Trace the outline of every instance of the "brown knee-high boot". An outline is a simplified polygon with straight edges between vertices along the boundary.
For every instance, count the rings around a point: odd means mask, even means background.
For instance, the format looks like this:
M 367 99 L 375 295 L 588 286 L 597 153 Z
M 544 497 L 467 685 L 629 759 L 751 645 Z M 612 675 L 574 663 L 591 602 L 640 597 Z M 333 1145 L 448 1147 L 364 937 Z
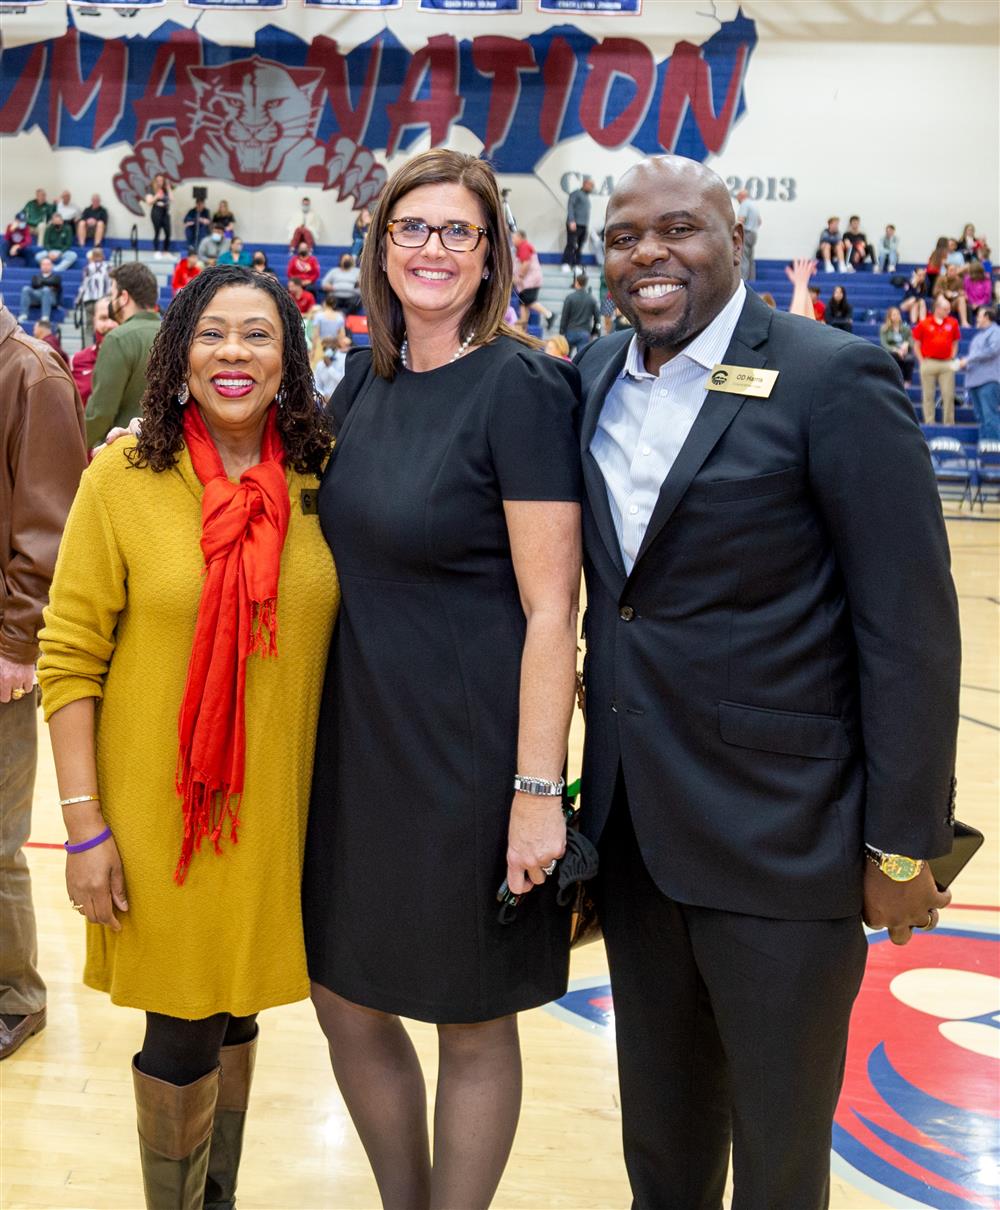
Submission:
M 254 1070 L 257 1041 L 256 1035 L 250 1042 L 222 1047 L 220 1054 L 221 1074 L 221 1085 L 216 1106 L 205 1190 L 204 1210 L 235 1210 L 235 1196 L 247 1107 Z
M 214 1113 L 219 1089 L 219 1067 L 187 1086 L 177 1086 L 142 1073 L 134 1061 L 132 1066 L 143 1181 L 148 1210 L 202 1210 Z

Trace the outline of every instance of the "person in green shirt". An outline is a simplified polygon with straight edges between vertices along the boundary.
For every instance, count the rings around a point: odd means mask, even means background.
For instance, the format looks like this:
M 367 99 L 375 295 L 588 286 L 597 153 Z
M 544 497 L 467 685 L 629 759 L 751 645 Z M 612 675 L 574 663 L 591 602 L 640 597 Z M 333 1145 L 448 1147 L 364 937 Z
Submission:
M 72 225 L 64 221 L 61 215 L 56 212 L 51 217 L 45 229 L 42 248 L 36 253 L 36 263 L 40 264 L 43 259 L 50 258 L 57 273 L 61 273 L 70 269 L 77 259 L 77 252 L 72 248 L 73 238 Z
M 56 211 L 56 204 L 48 201 L 46 191 L 42 189 L 36 189 L 34 199 L 28 201 L 22 208 L 25 215 L 25 220 L 35 240 L 39 239 L 39 228 L 45 226 Z
M 146 386 L 146 371 L 150 350 L 160 326 L 160 317 L 156 312 L 158 300 L 158 283 L 152 271 L 141 262 L 128 262 L 111 271 L 111 288 L 109 314 L 120 325 L 105 335 L 95 363 L 92 390 L 86 409 L 87 447 L 92 448 L 102 443 L 112 427 L 126 427 L 131 419 L 141 414 L 140 402 Z

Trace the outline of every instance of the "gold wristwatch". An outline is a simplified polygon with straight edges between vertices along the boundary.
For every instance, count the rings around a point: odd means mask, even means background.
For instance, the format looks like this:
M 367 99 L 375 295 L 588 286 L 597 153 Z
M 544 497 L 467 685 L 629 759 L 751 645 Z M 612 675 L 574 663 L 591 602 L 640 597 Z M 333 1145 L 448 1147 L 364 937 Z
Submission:
M 919 875 L 925 863 L 923 859 L 917 859 L 898 854 L 884 852 L 866 844 L 864 848 L 866 857 L 886 876 L 894 882 L 909 882 Z

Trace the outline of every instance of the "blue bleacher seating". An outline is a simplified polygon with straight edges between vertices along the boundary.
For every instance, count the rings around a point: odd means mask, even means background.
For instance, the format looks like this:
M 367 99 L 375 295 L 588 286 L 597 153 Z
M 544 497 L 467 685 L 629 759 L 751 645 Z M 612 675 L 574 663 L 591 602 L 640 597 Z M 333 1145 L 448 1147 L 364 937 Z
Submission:
M 1000 440 L 983 440 L 978 443 L 976 450 L 975 491 L 972 501 L 972 508 L 978 502 L 982 511 L 987 500 L 991 498 L 1000 502 Z
M 972 503 L 973 477 L 976 467 L 975 459 L 971 456 L 962 442 L 954 436 L 937 436 L 927 440 L 939 493 L 943 499 L 958 499 L 961 507 L 967 496 Z
M 892 284 L 893 277 L 908 277 L 916 265 L 902 262 L 892 274 L 874 273 L 867 267 L 861 271 L 847 274 L 818 272 L 812 280 L 821 287 L 823 299 L 828 299 L 834 285 L 843 285 L 855 311 L 854 335 L 875 344 L 879 344 L 879 327 L 888 308 L 899 303 L 903 289 Z M 956 374 L 956 425 L 922 426 L 928 439 L 941 436 L 955 437 L 974 461 L 978 430 L 972 409 L 965 405 L 964 373 Z M 757 260 L 753 288 L 759 293 L 769 292 L 783 311 L 788 308 L 791 296 L 791 286 L 785 275 L 786 260 Z M 3 285 L 8 307 L 16 311 L 22 285 L 28 283 L 35 270 L 35 265 L 19 265 L 7 262 Z M 63 323 L 72 318 L 72 304 L 81 279 L 84 262 L 82 258 L 63 278 L 63 307 L 53 312 L 54 323 Z M 283 281 L 289 254 L 286 243 L 261 243 L 251 240 L 248 246 L 266 253 L 271 267 Z M 348 246 L 320 245 L 315 250 L 323 275 L 336 265 Z M 919 373 L 907 392 L 917 420 L 921 419 Z M 106 254 L 110 256 L 119 247 L 125 260 L 133 254 L 127 240 L 107 239 L 105 243 Z M 536 314 L 530 313 L 529 333 L 544 340 L 547 334 Z M 971 327 L 962 330 L 958 355 L 966 354 L 973 334 Z M 559 251 L 540 253 L 540 262 L 550 267 L 557 265 L 561 258 Z M 173 293 L 168 281 L 161 289 L 161 308 L 168 305 Z M 599 269 L 587 255 L 584 259 L 596 288 Z M 151 240 L 143 239 L 137 243 L 142 252 L 152 251 Z M 175 253 L 183 252 L 182 242 L 174 240 Z M 367 337 L 357 336 L 356 343 L 367 343 Z M 165 275 L 170 267 L 164 262 L 162 271 Z

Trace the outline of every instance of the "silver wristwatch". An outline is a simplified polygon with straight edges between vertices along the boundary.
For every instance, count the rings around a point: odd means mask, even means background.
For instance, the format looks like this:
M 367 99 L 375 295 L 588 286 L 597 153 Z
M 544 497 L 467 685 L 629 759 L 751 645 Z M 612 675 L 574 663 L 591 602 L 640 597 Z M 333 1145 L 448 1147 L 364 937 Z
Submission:
M 514 786 L 515 792 L 525 793 L 530 795 L 552 797 L 562 796 L 565 786 L 565 780 L 561 777 L 556 781 L 540 778 L 524 776 L 517 774 L 514 779 Z

